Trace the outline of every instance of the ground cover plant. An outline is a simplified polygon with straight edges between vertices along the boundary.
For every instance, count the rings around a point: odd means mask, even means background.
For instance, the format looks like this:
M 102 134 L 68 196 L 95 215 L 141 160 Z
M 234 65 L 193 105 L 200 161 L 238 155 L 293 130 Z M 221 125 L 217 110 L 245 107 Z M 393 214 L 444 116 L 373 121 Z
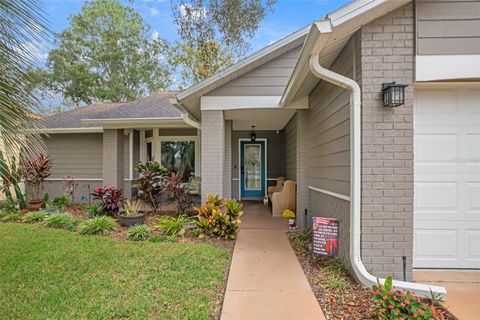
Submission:
M 63 229 L 71 231 L 74 231 L 80 222 L 80 220 L 72 216 L 70 213 L 66 212 L 67 213 L 54 214 L 45 219 L 45 224 L 47 227 L 59 229 Z
M 41 211 L 31 211 L 33 212 L 28 212 L 23 218 L 23 222 L 28 223 L 35 223 L 44 221 L 46 219 L 47 215 L 45 212 Z
M 84 221 L 81 225 L 79 230 L 80 234 L 91 235 L 107 235 L 111 232 L 117 229 L 118 226 L 116 222 L 113 218 L 106 216 L 100 216 Z
M 219 293 L 223 291 L 226 280 L 226 269 L 229 264 L 229 254 L 227 250 L 209 244 L 160 242 L 162 243 L 120 241 L 105 237 L 87 237 L 63 230 L 45 228 L 38 224 L 24 224 L 0 223 L 0 291 L 2 295 L 0 302 L 1 313 L 15 319 L 116 319 L 207 319 L 216 317 L 219 304 Z
M 128 229 L 126 238 L 127 240 L 136 241 L 143 241 L 147 240 L 150 236 L 150 229 L 148 226 L 144 225 L 134 225 Z

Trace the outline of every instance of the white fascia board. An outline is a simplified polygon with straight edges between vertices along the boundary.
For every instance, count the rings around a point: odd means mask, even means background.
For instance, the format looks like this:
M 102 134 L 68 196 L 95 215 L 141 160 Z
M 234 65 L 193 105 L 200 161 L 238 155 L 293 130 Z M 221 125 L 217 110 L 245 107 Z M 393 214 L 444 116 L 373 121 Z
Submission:
M 176 96 L 180 101 L 211 85 L 225 77 L 226 77 L 240 70 L 246 66 L 274 52 L 287 44 L 296 40 L 304 36 L 308 33 L 309 27 L 305 27 L 284 38 L 283 38 L 272 44 L 260 50 L 246 58 L 230 66 L 208 78 L 196 84 L 177 94 Z
M 281 96 L 202 96 L 201 99 L 201 111 L 214 110 L 232 110 L 239 109 L 274 108 L 278 108 Z
M 434 81 L 449 80 L 472 79 L 476 79 L 480 78 L 480 55 L 416 55 L 416 81 Z
M 48 128 L 40 129 L 41 133 L 46 134 L 56 134 L 75 133 L 99 133 L 103 132 L 103 128 L 101 127 L 81 127 L 79 128 Z
M 157 127 L 161 128 L 182 127 L 191 127 L 180 117 L 166 117 L 164 118 L 127 118 L 105 119 L 82 119 L 81 122 L 83 124 L 97 124 L 102 125 L 103 129 L 111 129 L 134 128 L 146 128 Z

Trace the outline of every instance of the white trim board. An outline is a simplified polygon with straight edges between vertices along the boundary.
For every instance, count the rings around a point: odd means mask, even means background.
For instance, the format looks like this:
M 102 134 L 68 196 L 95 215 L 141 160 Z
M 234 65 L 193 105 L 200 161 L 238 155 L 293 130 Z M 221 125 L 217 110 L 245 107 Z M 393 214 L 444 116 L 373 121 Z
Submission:
M 104 132 L 102 127 L 81 127 L 79 128 L 48 128 L 40 129 L 41 133 L 44 134 L 59 134 L 78 133 L 100 133 Z
M 210 110 L 225 110 L 242 109 L 265 108 L 279 108 L 280 96 L 202 96 L 201 99 L 201 111 Z
M 318 188 L 312 186 L 308 186 L 308 188 L 309 190 L 321 193 L 338 198 L 346 201 L 350 201 L 351 200 L 349 196 L 341 194 L 327 190 Z
M 239 138 L 238 141 L 238 182 L 238 199 L 240 200 L 242 199 L 241 194 L 241 165 L 242 167 L 241 158 L 241 141 L 251 141 L 251 139 L 245 138 Z M 265 166 L 265 177 L 264 175 L 265 183 L 265 196 L 267 193 L 267 188 L 268 190 L 267 184 L 268 160 L 268 142 L 267 138 L 257 138 L 256 141 L 264 141 L 265 143 L 265 154 L 264 158 Z
M 416 55 L 416 81 L 432 81 L 443 80 L 466 79 L 476 79 L 480 78 L 480 55 Z

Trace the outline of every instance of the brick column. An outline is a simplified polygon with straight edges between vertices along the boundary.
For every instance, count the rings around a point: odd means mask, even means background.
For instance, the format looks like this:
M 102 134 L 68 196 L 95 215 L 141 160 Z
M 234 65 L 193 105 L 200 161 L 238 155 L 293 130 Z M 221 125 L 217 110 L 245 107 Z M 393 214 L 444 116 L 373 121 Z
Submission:
M 299 228 L 303 228 L 309 221 L 305 221 L 304 209 L 309 208 L 309 192 L 308 187 L 309 183 L 308 172 L 308 150 L 307 152 L 308 136 L 307 119 L 308 110 L 298 110 L 296 114 L 296 158 L 297 200 L 296 210 L 297 216 L 297 223 Z
M 413 93 L 414 71 L 414 27 L 413 6 L 408 4 L 364 26 L 361 31 L 362 109 L 362 259 L 367 269 L 372 269 L 374 275 L 384 277 L 392 274 L 395 279 L 402 279 L 402 256 L 407 256 L 407 279 L 412 278 L 413 225 Z M 402 84 L 407 84 L 405 105 L 395 108 L 383 107 L 381 88 L 382 83 L 393 81 Z
M 223 196 L 227 198 L 232 198 L 232 127 L 233 125 L 232 120 L 225 120 L 225 133 L 224 140 L 225 146 L 224 150 L 225 154 L 224 163 L 224 167 Z
M 202 202 L 205 202 L 207 198 L 207 194 L 218 195 L 223 196 L 224 187 L 225 145 L 225 124 L 223 111 L 202 111 L 201 158 Z
M 124 129 L 106 129 L 103 133 L 103 185 L 114 185 L 123 190 L 124 188 Z

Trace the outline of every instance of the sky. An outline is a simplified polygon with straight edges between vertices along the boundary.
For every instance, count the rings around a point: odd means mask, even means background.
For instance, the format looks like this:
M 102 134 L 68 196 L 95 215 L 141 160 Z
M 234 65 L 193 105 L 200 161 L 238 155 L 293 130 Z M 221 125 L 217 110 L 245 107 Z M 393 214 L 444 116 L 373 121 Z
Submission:
M 269 14 L 263 22 L 251 42 L 251 47 L 250 54 L 277 40 L 311 23 L 315 20 L 321 19 L 328 13 L 333 11 L 351 1 L 349 0 L 278 0 L 274 7 L 274 12 Z M 141 14 L 143 18 L 150 26 L 153 33 L 157 34 L 161 38 L 173 43 L 177 38 L 177 32 L 172 20 L 170 0 L 133 0 L 133 7 Z M 79 13 L 85 0 L 43 0 L 43 6 L 48 15 L 47 18 L 53 31 L 56 32 L 61 32 L 69 26 L 68 18 L 72 15 Z M 48 48 L 43 52 L 39 52 L 39 56 L 40 60 L 46 60 Z M 121 2 L 132 6 L 131 1 L 125 0 L 121 0 Z

